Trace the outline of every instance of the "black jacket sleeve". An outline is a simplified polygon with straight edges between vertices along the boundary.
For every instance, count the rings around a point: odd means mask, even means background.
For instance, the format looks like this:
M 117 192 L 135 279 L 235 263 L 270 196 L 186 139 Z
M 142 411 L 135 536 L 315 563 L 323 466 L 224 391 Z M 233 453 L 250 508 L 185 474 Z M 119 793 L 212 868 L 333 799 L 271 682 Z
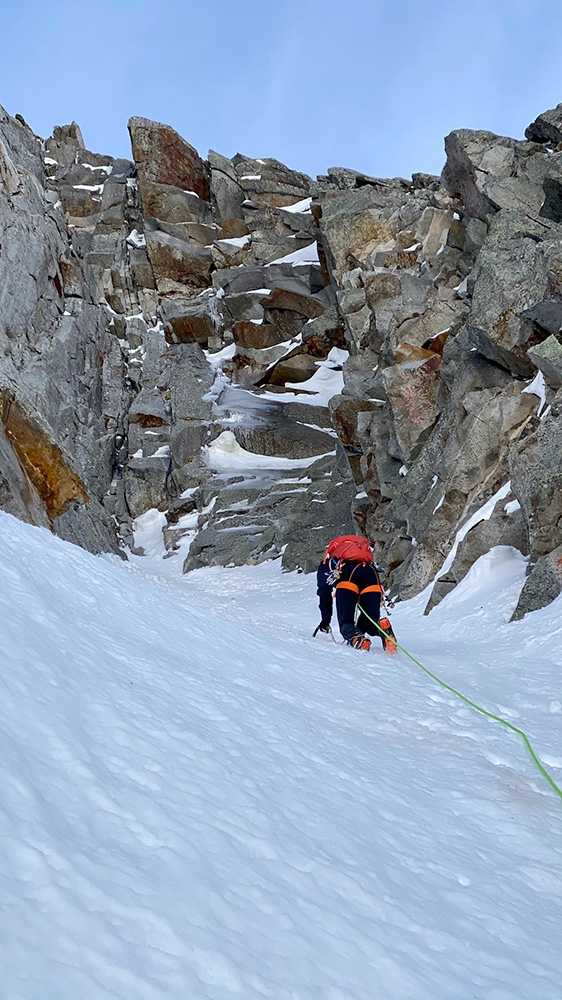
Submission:
M 326 563 L 321 563 L 318 568 L 317 575 L 317 594 L 319 598 L 319 606 L 322 622 L 322 624 L 328 624 L 331 622 L 333 606 L 332 593 L 332 586 L 327 583 L 327 577 L 330 571 L 330 566 Z

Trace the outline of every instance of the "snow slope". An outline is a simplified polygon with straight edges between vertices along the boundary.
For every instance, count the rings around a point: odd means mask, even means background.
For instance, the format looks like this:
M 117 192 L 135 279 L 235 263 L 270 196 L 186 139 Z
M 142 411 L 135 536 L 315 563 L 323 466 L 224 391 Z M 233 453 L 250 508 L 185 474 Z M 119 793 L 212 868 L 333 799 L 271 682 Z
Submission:
M 378 648 L 366 655 L 309 635 L 318 621 L 313 578 L 280 572 L 278 563 L 239 569 L 208 569 L 180 578 L 181 560 L 98 558 L 0 513 L 0 626 L 2 637 L 0 724 L 1 803 L 0 808 L 0 995 L 3 1000 L 460 1000 L 561 1000 L 560 933 L 562 913 L 562 804 L 537 772 L 518 737 L 478 715 L 434 684 L 402 655 L 390 661 Z M 556 781 L 562 779 L 561 601 L 512 625 L 506 624 L 523 580 L 524 562 L 512 549 L 493 549 L 427 619 L 422 617 L 423 597 L 397 608 L 393 619 L 400 641 L 441 677 L 525 729 Z

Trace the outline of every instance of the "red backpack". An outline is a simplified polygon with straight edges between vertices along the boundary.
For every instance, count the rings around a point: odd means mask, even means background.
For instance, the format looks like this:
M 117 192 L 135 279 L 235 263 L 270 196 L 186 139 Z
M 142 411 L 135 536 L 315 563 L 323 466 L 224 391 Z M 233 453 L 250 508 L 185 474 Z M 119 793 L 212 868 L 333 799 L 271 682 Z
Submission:
M 368 541 L 364 536 L 358 535 L 349 535 L 345 536 L 340 536 L 332 540 L 328 545 L 324 559 L 325 563 L 329 558 L 333 558 L 343 561 L 360 561 L 364 563 L 370 563 L 374 561 L 374 555 L 371 547 Z

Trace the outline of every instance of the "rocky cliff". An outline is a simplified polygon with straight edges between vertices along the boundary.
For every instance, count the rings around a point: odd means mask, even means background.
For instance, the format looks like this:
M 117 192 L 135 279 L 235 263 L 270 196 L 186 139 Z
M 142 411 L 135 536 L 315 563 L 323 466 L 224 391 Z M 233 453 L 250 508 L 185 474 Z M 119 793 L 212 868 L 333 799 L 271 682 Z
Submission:
M 227 158 L 211 151 L 206 161 L 170 127 L 139 118 L 130 119 L 131 162 L 87 151 L 77 124 L 57 128 L 46 142 L 0 108 L 0 507 L 92 550 L 121 553 L 134 548 L 133 521 L 152 507 L 167 512 L 164 536 L 170 555 L 182 559 L 183 537 L 191 539 L 184 569 L 281 557 L 286 568 L 313 569 L 329 537 L 359 528 L 373 539 L 394 591 L 403 598 L 421 591 L 448 561 L 431 594 L 428 611 L 461 580 L 477 557 L 494 545 L 514 545 L 529 557 L 529 574 L 515 615 L 546 604 L 562 589 L 562 332 L 562 111 L 562 105 L 530 125 L 525 142 L 481 132 L 456 131 L 447 137 L 443 177 L 382 180 L 339 167 L 314 180 L 272 159 Z M 458 545 L 458 531 L 476 521 Z M 486 505 L 486 520 L 472 517 Z

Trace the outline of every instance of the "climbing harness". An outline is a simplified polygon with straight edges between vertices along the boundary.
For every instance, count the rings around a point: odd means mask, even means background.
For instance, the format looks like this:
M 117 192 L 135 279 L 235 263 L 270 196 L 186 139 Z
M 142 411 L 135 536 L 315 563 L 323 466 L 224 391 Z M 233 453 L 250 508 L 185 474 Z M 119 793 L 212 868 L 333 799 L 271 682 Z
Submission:
M 460 699 L 481 714 L 501 724 L 508 729 L 520 736 L 524 743 L 534 764 L 556 794 L 562 799 L 562 791 L 540 761 L 535 752 L 525 732 L 501 717 L 483 708 L 442 680 L 427 668 L 394 639 L 398 648 L 427 675 L 442 687 Z M 382 629 L 380 625 L 370 617 L 358 603 L 358 608 L 386 638 L 390 638 L 389 634 Z

